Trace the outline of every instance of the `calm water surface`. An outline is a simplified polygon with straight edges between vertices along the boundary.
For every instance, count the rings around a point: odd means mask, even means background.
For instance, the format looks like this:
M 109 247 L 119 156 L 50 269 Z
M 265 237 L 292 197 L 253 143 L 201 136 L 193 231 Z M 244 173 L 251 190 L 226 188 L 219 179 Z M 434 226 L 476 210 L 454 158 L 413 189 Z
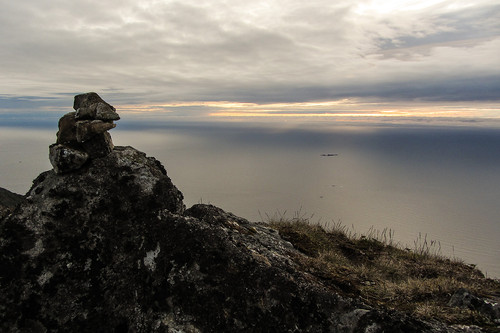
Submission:
M 200 202 L 213 204 L 251 220 L 262 220 L 267 215 L 278 213 L 291 217 L 298 211 L 325 225 L 339 221 L 359 232 L 366 232 L 372 227 L 379 230 L 392 229 L 395 240 L 411 248 L 419 235 L 440 242 L 442 254 L 458 257 L 478 266 L 490 276 L 500 278 L 500 199 L 500 131 L 495 129 L 418 127 L 375 127 L 363 126 L 301 129 L 278 126 L 245 126 L 234 124 L 188 124 L 145 126 L 141 128 L 122 122 L 111 132 L 115 145 L 131 145 L 160 160 L 165 166 L 174 183 L 184 193 L 186 206 Z M 55 130 L 1 128 L 0 133 L 0 186 L 22 194 L 28 190 L 32 179 L 42 171 L 50 168 L 47 155 L 48 145 L 55 140 Z M 329 157 L 321 154 L 338 154 Z

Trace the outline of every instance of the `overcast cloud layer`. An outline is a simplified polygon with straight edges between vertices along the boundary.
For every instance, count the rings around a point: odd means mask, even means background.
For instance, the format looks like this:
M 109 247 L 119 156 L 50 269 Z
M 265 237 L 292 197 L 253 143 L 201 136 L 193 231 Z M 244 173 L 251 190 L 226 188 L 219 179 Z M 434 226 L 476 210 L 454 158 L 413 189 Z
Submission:
M 68 95 L 94 90 L 116 104 L 165 103 L 185 101 L 228 101 L 258 103 L 322 101 L 351 98 L 380 100 L 454 102 L 487 101 L 500 101 L 500 4 L 495 0 L 460 1 L 418 0 L 414 1 L 364 0 L 340 1 L 322 0 L 206 0 L 111 0 L 107 1 L 27 0 L 18 1 L 0 0 L 0 109 L 7 110 L 29 108 L 35 106 L 68 106 Z

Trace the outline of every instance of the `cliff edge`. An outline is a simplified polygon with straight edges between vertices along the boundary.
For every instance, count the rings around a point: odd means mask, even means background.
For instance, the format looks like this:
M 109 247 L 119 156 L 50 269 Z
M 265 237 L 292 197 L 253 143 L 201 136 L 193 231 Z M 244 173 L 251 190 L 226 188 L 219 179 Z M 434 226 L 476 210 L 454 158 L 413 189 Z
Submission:
M 0 188 L 0 219 L 5 216 L 6 216 L 12 212 L 15 208 L 17 206 L 22 202 L 25 200 L 24 196 L 11 192 L 3 188 Z
M 113 114 L 114 108 L 92 95 L 92 100 L 61 120 L 57 143 L 51 146 L 50 155 L 55 170 L 45 171 L 35 179 L 25 201 L 13 212 L 0 220 L 0 330 L 7 332 L 36 332 L 59 331 L 84 332 L 456 332 L 444 324 L 419 321 L 399 312 L 373 308 L 354 298 L 339 295 L 319 279 L 301 270 L 295 259 L 303 255 L 273 229 L 263 224 L 253 223 L 210 205 L 197 205 L 185 210 L 182 193 L 174 186 L 161 162 L 131 147 L 114 147 L 107 132 L 118 117 Z M 107 119 L 94 119 L 100 113 L 102 118 L 106 110 Z M 81 104 L 82 98 L 80 94 L 76 99 Z

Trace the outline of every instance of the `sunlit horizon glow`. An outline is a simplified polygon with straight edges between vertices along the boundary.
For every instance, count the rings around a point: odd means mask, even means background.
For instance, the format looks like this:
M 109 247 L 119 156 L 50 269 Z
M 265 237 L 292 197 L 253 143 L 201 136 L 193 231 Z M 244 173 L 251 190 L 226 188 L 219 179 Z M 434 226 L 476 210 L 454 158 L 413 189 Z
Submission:
M 290 103 L 255 103 L 224 101 L 198 101 L 165 103 L 150 105 L 117 105 L 118 110 L 127 114 L 152 115 L 165 115 L 165 117 L 180 117 L 185 119 L 196 118 L 212 119 L 237 121 L 252 118 L 277 118 L 297 119 L 306 118 L 322 118 L 334 121 L 338 119 L 356 121 L 370 119 L 376 121 L 385 119 L 428 120 L 445 119 L 456 120 L 495 121 L 500 120 L 500 107 L 494 103 L 479 103 L 470 105 L 474 103 L 438 103 L 434 104 L 428 103 L 416 103 L 412 105 L 405 103 L 363 101 L 358 99 L 339 99 L 339 100 Z

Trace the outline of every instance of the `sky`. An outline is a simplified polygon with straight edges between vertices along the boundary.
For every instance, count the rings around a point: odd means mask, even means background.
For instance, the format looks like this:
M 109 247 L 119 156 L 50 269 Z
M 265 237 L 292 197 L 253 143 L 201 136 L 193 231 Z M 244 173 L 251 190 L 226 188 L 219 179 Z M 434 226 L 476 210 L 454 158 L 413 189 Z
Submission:
M 0 0 L 0 115 L 63 113 L 71 108 L 73 95 L 94 90 L 120 111 L 143 115 L 155 113 L 174 118 L 245 119 L 251 117 L 302 117 L 338 120 L 380 118 L 446 119 L 453 118 L 469 121 L 500 118 L 500 3 L 496 0 L 455 1 L 445 0 L 253 0 L 78 0 Z

